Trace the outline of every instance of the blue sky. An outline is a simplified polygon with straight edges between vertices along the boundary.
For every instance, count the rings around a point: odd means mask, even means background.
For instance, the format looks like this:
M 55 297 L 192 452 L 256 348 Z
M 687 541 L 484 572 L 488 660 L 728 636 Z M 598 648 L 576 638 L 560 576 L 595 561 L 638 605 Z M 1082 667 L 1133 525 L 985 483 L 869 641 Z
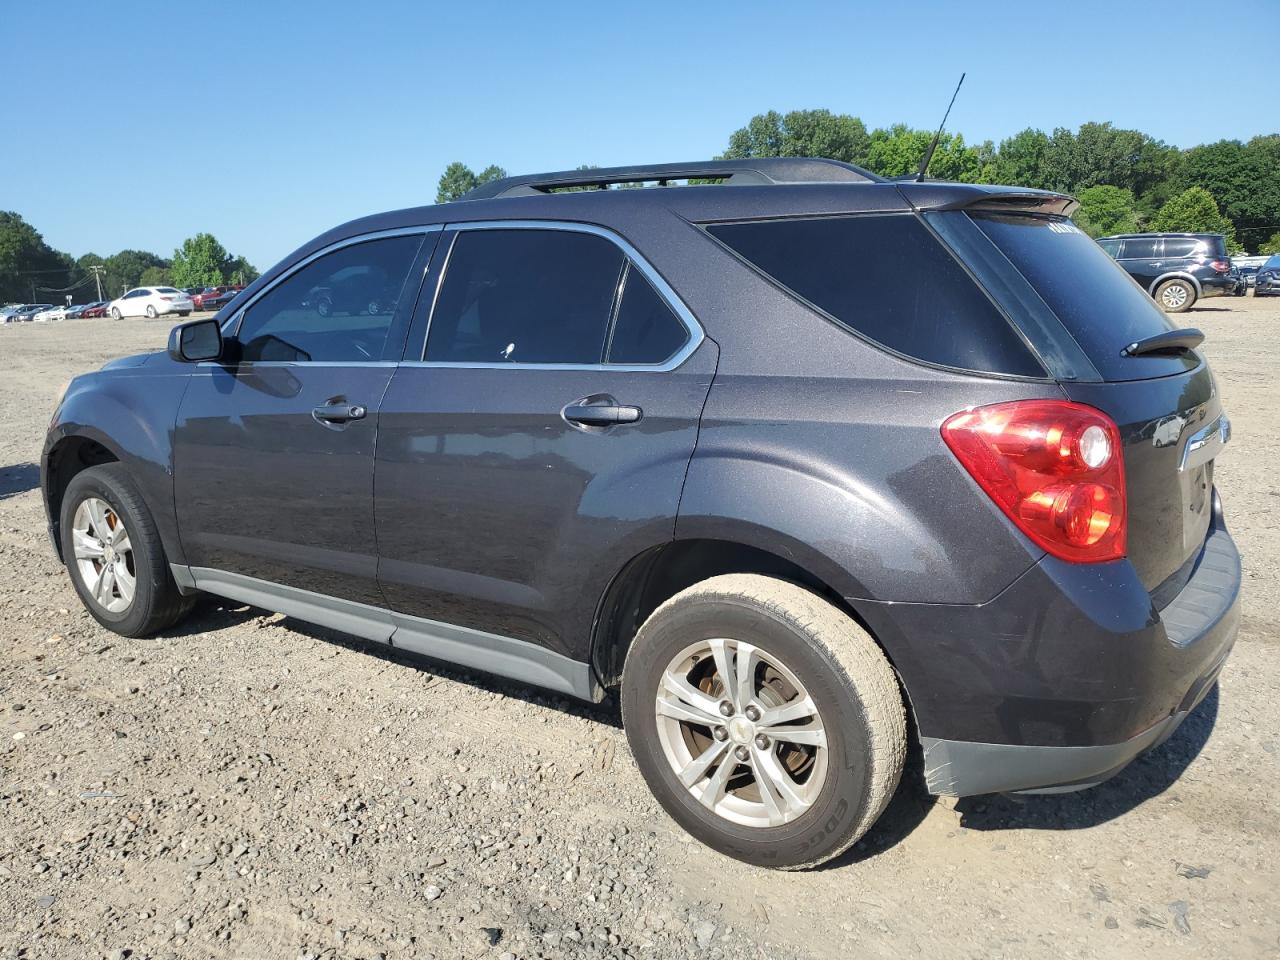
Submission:
M 183 238 L 204 229 L 263 269 L 312 236 L 355 215 L 432 202 L 443 166 L 458 158 L 477 170 L 492 162 L 517 172 L 711 157 L 756 112 L 820 107 L 861 116 L 869 128 L 897 122 L 934 127 L 961 70 L 969 74 L 948 126 L 972 141 L 1003 138 L 1030 125 L 1050 129 L 1106 119 L 1181 146 L 1276 131 L 1255 105 L 1274 88 L 1277 51 L 1258 24 L 1277 25 L 1278 0 L 1206 6 L 1202 3 L 877 3 L 536 3 L 452 2 L 169 3 L 0 0 L 0 32 L 8 52 L 0 96 L 0 208 L 19 211 L 52 245 L 76 255 L 141 247 L 168 256 Z M 1164 88 L 1177 60 L 1174 39 L 1186 53 L 1186 77 Z

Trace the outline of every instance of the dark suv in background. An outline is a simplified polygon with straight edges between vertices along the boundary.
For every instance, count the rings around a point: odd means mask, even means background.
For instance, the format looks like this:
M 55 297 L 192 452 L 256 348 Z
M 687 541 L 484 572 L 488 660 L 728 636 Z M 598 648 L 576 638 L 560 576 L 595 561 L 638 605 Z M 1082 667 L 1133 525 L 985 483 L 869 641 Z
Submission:
M 1257 270 L 1254 287 L 1254 297 L 1280 295 L 1280 254 L 1269 257 Z
M 172 626 L 204 591 L 590 701 L 616 695 L 637 765 L 666 810 L 691 833 L 725 853 L 762 865 L 800 868 L 840 854 L 874 823 L 896 788 L 909 750 L 920 750 L 928 790 L 948 794 L 1077 789 L 1100 782 L 1166 739 L 1213 686 L 1236 635 L 1240 564 L 1212 478 L 1230 428 L 1196 330 L 1178 330 L 1070 218 L 1073 199 L 1030 189 L 935 182 L 891 182 L 839 162 L 776 159 L 595 170 L 512 178 L 481 186 L 461 202 L 383 213 L 337 227 L 284 258 L 214 318 L 174 327 L 167 351 L 121 359 L 69 383 L 48 430 L 41 473 L 52 538 L 88 611 L 110 630 L 137 637 Z M 353 276 L 377 276 L 388 292 L 351 314 L 304 307 L 310 294 Z M 688 179 L 720 183 L 645 190 L 609 187 Z
M 1149 233 L 1116 235 L 1102 238 L 1097 241 L 1157 302 L 1167 313 L 1186 312 L 1199 298 L 1234 294 L 1239 284 L 1226 249 L 1225 237 L 1221 234 Z

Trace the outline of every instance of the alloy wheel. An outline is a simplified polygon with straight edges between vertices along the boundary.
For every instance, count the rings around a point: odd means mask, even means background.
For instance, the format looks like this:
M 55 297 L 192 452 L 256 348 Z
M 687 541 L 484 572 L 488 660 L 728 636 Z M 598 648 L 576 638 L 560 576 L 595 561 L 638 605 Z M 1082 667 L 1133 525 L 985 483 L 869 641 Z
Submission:
M 678 781 L 707 809 L 734 823 L 751 827 L 778 827 L 803 815 L 818 797 L 827 776 L 828 750 L 823 721 L 815 703 L 797 677 L 779 659 L 752 644 L 731 639 L 708 639 L 688 646 L 673 658 L 663 673 L 655 704 L 659 739 L 665 757 Z
M 73 517 L 72 536 L 76 569 L 84 586 L 97 605 L 111 613 L 124 613 L 132 605 L 136 590 L 136 572 L 132 547 L 128 532 L 118 513 L 102 499 L 90 496 L 79 504 Z
M 1177 309 L 1185 304 L 1189 295 L 1186 287 L 1179 284 L 1173 284 L 1166 287 L 1161 294 L 1164 305 L 1171 309 Z

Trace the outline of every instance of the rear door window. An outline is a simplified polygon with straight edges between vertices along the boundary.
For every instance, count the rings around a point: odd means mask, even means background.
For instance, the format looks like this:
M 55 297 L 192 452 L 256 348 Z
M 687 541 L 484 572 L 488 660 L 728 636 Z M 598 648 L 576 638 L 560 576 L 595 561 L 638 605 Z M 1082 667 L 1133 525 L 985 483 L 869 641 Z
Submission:
M 773 280 L 845 328 L 908 358 L 958 369 L 1018 376 L 1043 377 L 1046 372 L 1008 321 L 962 267 L 914 215 L 883 215 L 795 219 L 708 225 L 706 230 Z
M 639 269 L 628 266 L 621 300 L 610 340 L 606 359 L 610 364 L 645 365 L 661 364 L 673 357 L 688 341 L 689 332 Z
M 1150 296 L 1099 248 L 1092 240 L 1069 221 L 1044 217 L 985 214 L 972 214 L 972 220 L 1018 269 L 1080 346 L 1101 375 L 1108 380 L 1140 379 L 1179 373 L 1198 363 L 1191 354 L 1122 356 L 1120 351 L 1129 344 L 1174 328 Z M 1133 240 L 1125 240 L 1126 251 Z
M 1122 259 L 1148 259 L 1157 257 L 1159 253 L 1159 238 L 1149 237 L 1140 237 L 1136 238 L 1128 238 L 1123 242 Z
M 1169 258 L 1186 258 L 1195 253 L 1200 242 L 1193 238 L 1166 238 L 1164 244 L 1164 257 Z
M 428 332 L 425 359 L 430 362 L 499 364 L 557 364 L 594 365 L 602 363 L 607 332 L 625 261 L 622 250 L 602 237 L 578 231 L 517 228 L 462 230 L 454 240 Z

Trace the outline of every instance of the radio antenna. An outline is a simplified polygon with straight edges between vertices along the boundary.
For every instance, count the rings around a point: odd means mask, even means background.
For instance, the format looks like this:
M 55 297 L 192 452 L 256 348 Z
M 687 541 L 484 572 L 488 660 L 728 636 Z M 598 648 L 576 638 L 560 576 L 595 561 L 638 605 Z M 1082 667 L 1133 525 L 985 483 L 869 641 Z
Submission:
M 930 162 L 937 147 L 951 109 L 966 75 L 963 71 L 941 123 L 922 159 L 917 176 L 915 177 L 916 183 L 924 180 Z

